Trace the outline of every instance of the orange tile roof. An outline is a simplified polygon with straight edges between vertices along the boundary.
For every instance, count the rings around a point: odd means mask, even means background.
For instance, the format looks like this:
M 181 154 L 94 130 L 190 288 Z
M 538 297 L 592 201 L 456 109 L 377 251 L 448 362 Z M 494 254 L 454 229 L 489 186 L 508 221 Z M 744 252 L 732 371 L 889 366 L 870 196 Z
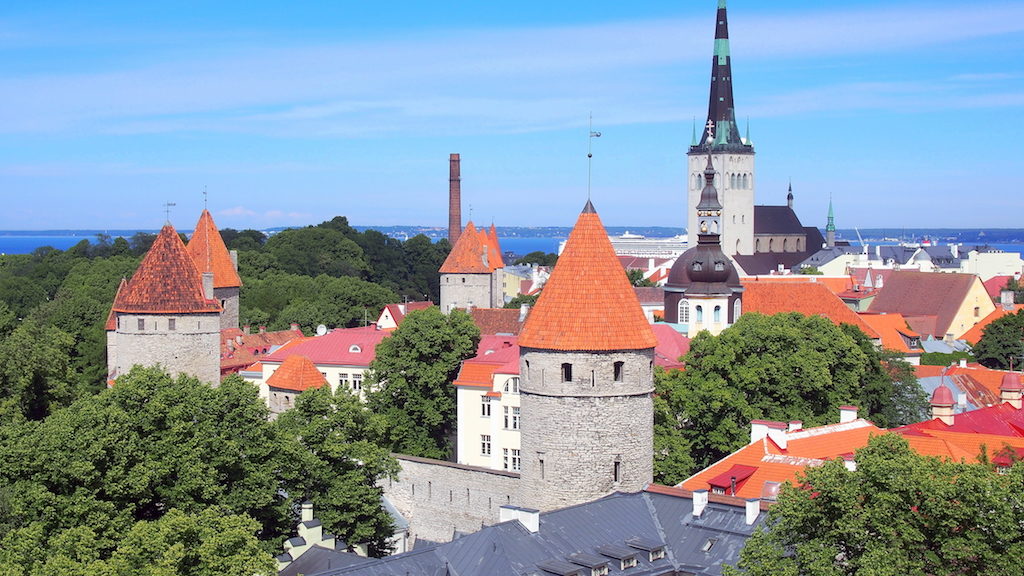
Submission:
M 961 338 L 962 339 L 973 345 L 979 341 L 985 328 L 994 321 L 1004 316 L 1016 313 L 1024 309 L 1024 304 L 1014 304 L 1011 309 L 1005 309 L 998 305 L 995 310 L 969 329 Z
M 860 317 L 879 334 L 884 348 L 905 354 L 923 352 L 922 348 L 918 346 L 912 349 L 908 346 L 904 337 L 911 338 L 920 338 L 920 334 L 910 328 L 905 318 L 899 313 L 878 314 L 862 313 Z
M 278 349 L 282 346 L 294 340 L 304 340 L 304 335 L 299 329 L 246 334 L 243 330 L 236 328 L 221 330 L 220 359 L 221 374 L 224 375 L 238 371 L 253 363 L 257 358 L 261 358 Z
M 112 331 L 116 330 L 117 326 L 116 312 L 115 311 L 112 303 L 112 306 L 105 323 L 105 331 Z M 115 294 L 114 302 L 116 303 L 118 299 L 121 295 L 127 283 L 127 279 L 122 278 Z
M 872 312 L 900 312 L 913 324 L 912 316 L 935 316 L 935 325 L 928 331 L 923 330 L 923 325 L 916 328 L 919 332 L 935 335 L 938 339 L 944 337 L 975 284 L 981 285 L 980 278 L 974 274 L 925 272 L 905 270 L 892 271 L 868 309 Z M 982 310 L 987 310 L 991 302 L 982 302 Z
M 520 319 L 521 313 L 520 309 L 490 308 L 472 308 L 469 313 L 475 325 L 479 328 L 482 335 L 495 334 L 509 334 L 518 335 L 524 323 Z
M 327 384 L 326 379 L 309 358 L 299 355 L 293 355 L 288 357 L 274 373 L 267 380 L 268 387 L 300 392 L 313 388 L 319 388 Z
M 835 324 L 851 324 L 861 329 L 869 338 L 876 339 L 880 337 L 879 333 L 870 326 L 826 286 L 818 282 L 797 282 L 751 281 L 744 279 L 743 284 L 745 289 L 742 300 L 744 312 L 753 312 L 769 315 L 788 312 L 797 312 L 807 316 L 820 315 L 827 318 Z
M 833 293 L 837 294 L 852 289 L 853 285 L 852 279 L 848 276 L 828 276 L 810 275 L 792 274 L 794 275 L 777 276 L 757 276 L 744 279 L 744 282 L 780 282 L 784 283 L 799 282 L 805 282 L 821 284 L 829 288 Z
M 486 232 L 491 248 L 489 253 L 492 260 L 492 268 L 496 269 L 505 267 L 501 249 L 494 224 L 492 223 L 489 231 Z
M 222 311 L 217 300 L 207 300 L 204 296 L 200 274 L 173 226 L 168 224 L 163 227 L 135 273 L 115 299 L 113 311 L 127 313 L 162 313 L 167 314 L 214 313 Z
M 564 249 L 535 306 L 528 316 L 519 339 L 520 346 L 539 349 L 600 351 L 605 350 L 630 350 L 655 348 L 657 341 L 623 269 L 616 256 L 605 229 L 589 200 L 569 236 Z
M 200 273 L 212 272 L 214 276 L 214 288 L 239 287 L 243 284 L 235 268 L 228 251 L 209 211 L 204 209 L 187 246 L 188 251 Z
M 443 274 L 488 274 L 499 268 L 502 261 L 496 238 L 492 241 L 486 232 L 478 231 L 470 220 L 462 232 L 439 271 Z

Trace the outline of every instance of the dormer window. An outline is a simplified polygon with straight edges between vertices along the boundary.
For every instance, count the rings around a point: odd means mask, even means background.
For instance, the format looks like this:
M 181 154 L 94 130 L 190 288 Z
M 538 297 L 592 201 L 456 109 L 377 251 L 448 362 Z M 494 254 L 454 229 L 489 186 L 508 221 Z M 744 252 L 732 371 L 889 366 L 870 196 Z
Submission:
M 352 345 L 351 345 L 349 349 L 349 353 L 361 353 L 361 347 L 358 345 L 354 344 Z
M 692 270 L 700 272 L 703 268 L 703 263 L 700 261 L 694 261 L 692 264 Z
M 648 552 L 649 561 L 652 562 L 665 558 L 665 546 L 659 542 L 655 542 L 641 538 L 633 538 L 626 541 L 626 544 L 632 548 Z
M 724 271 L 725 267 L 725 266 L 724 262 L 718 261 L 717 260 L 714 264 L 714 269 L 717 271 Z

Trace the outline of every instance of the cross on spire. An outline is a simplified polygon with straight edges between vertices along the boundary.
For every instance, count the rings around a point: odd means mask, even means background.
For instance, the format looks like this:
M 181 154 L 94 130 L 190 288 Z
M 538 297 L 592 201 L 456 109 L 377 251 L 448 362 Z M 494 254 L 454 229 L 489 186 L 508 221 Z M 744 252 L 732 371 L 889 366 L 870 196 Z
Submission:
M 709 118 L 706 125 L 707 141 L 709 147 L 713 142 L 715 137 L 714 133 L 715 127 L 715 122 Z

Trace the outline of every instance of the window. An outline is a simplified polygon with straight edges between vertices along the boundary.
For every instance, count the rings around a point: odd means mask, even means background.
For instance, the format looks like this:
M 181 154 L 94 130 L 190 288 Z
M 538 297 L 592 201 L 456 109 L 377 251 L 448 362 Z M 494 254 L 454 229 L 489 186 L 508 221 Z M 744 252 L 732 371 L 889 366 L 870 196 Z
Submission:
M 349 349 L 349 353 L 361 353 L 361 349 L 359 345 L 355 344 L 352 344 Z
M 176 330 L 176 319 L 172 318 L 168 320 L 168 331 L 172 331 Z
M 713 322 L 716 323 L 720 323 L 721 321 L 721 306 L 716 305 L 713 310 Z
M 516 471 L 517 472 L 521 470 L 521 457 L 519 449 L 512 449 L 511 467 L 512 471 Z
M 709 538 L 702 547 L 701 550 L 706 553 L 711 551 L 711 550 L 717 542 L 719 540 L 716 538 Z
M 512 407 L 512 429 L 517 430 L 520 428 L 520 407 Z
M 140 332 L 141 331 L 145 330 L 145 320 L 141 318 L 137 320 L 137 328 Z
M 568 363 L 562 363 L 561 368 L 562 382 L 572 382 L 572 364 Z
M 518 430 L 520 422 L 520 407 L 515 407 L 503 406 L 504 420 L 504 428 L 509 429 Z
M 338 380 L 339 388 L 345 389 L 345 390 L 349 389 L 350 384 L 349 383 L 349 375 L 346 373 L 339 373 Z
M 698 305 L 695 307 L 696 317 L 696 322 L 700 323 L 703 322 L 703 311 L 702 306 Z
M 540 459 L 539 457 L 538 463 L 540 474 L 541 479 L 545 479 L 545 462 L 542 456 Z
M 976 318 L 980 316 L 980 307 L 974 307 L 974 317 Z
M 491 455 L 491 435 L 481 435 L 481 455 Z
M 613 377 L 615 382 L 622 382 L 624 377 L 624 361 L 618 361 L 613 363 Z
M 687 324 L 690 320 L 690 316 L 689 303 L 687 299 L 683 299 L 679 301 L 678 308 L 678 322 L 682 324 Z
M 491 398 L 487 396 L 483 395 L 481 398 L 481 417 L 491 417 Z
M 505 448 L 503 450 L 503 469 L 508 470 L 509 468 L 509 449 Z
M 327 372 L 321 372 L 322 375 L 326 380 L 327 376 Z
M 508 393 L 517 394 L 519 393 L 519 385 L 520 381 L 518 376 L 507 379 L 504 385 L 504 391 Z
M 736 322 L 739 318 L 741 316 L 742 308 L 741 300 L 738 297 L 734 302 L 733 319 L 731 321 Z
M 362 391 L 362 386 L 363 374 L 354 374 L 353 376 L 352 387 L 353 391 L 358 392 Z
M 613 481 L 617 483 L 621 481 L 621 463 L 617 458 L 613 465 Z

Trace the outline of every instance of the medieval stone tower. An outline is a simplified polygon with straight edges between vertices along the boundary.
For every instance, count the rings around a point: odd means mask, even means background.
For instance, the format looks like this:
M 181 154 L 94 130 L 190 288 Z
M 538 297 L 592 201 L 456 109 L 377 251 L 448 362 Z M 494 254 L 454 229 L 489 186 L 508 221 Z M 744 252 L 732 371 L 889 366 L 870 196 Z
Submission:
M 741 138 L 736 121 L 733 95 L 731 61 L 725 0 L 719 0 L 718 6 L 708 114 L 706 127 L 712 127 L 713 139 L 709 141 L 709 131 L 705 130 L 700 140 L 694 139 L 688 153 L 689 176 L 688 189 L 688 201 L 689 213 L 687 227 L 690 246 L 696 246 L 695 238 L 698 230 L 697 216 L 694 207 L 698 204 L 704 184 L 702 176 L 708 144 L 711 148 L 713 165 L 717 173 L 715 182 L 723 207 L 723 230 L 720 243 L 727 254 L 753 254 L 755 250 L 754 241 L 754 192 L 755 188 L 754 149 L 748 138 Z
M 160 365 L 173 375 L 181 373 L 188 374 L 215 385 L 220 381 L 219 340 L 222 308 L 215 298 L 212 273 L 200 274 L 174 228 L 168 223 L 162 229 L 132 278 L 122 283 L 115 298 L 107 324 L 108 358 L 108 379 L 112 380 L 126 373 L 135 365 Z
M 504 265 L 496 232 L 492 224 L 490 232 L 478 229 L 469 221 L 440 269 L 440 304 L 442 312 L 447 313 L 456 308 L 498 308 L 503 306 L 502 276 Z
M 636 492 L 652 481 L 653 435 L 653 350 L 657 342 L 597 214 L 589 200 L 569 237 L 564 250 L 519 337 L 522 417 L 521 440 L 522 452 L 521 497 L 526 506 L 547 510 L 586 502 L 615 491 Z
M 220 329 L 238 328 L 239 319 L 239 295 L 242 282 L 237 271 L 237 254 L 228 251 L 209 211 L 204 209 L 187 246 L 188 251 L 200 274 L 213 273 L 214 297 L 219 301 L 223 309 L 221 317 Z

